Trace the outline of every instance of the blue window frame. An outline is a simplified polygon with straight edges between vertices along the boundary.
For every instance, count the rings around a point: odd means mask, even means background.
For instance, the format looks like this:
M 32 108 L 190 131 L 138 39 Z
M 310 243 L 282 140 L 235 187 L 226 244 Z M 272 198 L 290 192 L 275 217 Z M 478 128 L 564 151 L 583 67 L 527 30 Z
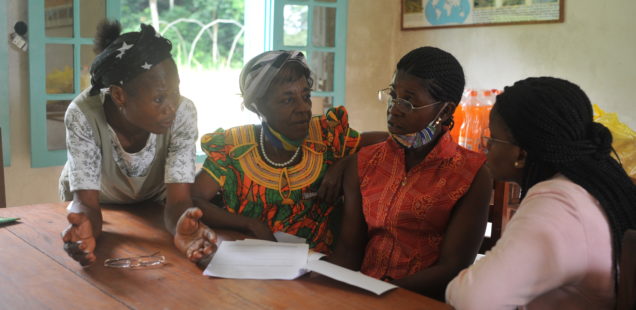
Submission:
M 120 14 L 120 0 L 93 0 L 89 1 L 71 0 L 51 1 L 53 3 L 67 2 L 67 7 L 50 8 L 44 0 L 29 0 L 29 14 L 30 40 L 29 57 L 31 148 L 31 167 L 40 167 L 62 165 L 67 160 L 64 139 L 63 113 L 69 102 L 88 86 L 86 67 L 93 59 L 94 55 L 86 56 L 92 47 L 93 32 L 87 33 L 83 23 L 91 21 L 95 23 L 101 19 L 93 10 L 83 10 L 82 5 L 104 2 L 105 18 L 116 19 Z M 345 88 L 346 37 L 348 0 L 264 0 L 264 50 L 283 49 L 296 49 L 304 52 L 314 75 L 314 84 L 313 101 L 320 100 L 320 107 L 344 106 Z M 61 35 L 49 29 L 59 25 L 68 27 L 68 33 Z M 65 57 L 68 66 L 54 68 L 58 57 Z M 61 81 L 66 79 L 66 89 L 58 89 Z M 82 20 L 83 15 L 89 14 L 90 19 Z M 198 155 L 199 162 L 204 158 Z M 0 102 L 0 109 L 4 108 Z
M 7 39 L 8 35 L 6 27 L 7 25 L 6 13 L 7 9 L 7 5 L 6 0 L 0 0 L 0 39 L 0 65 L 0 128 L 2 128 L 2 145 L 4 166 L 10 166 L 11 162 L 10 141 L 10 112 L 8 86 L 8 48 Z
M 345 89 L 346 44 L 348 0 L 274 0 L 268 8 L 272 13 L 265 18 L 274 21 L 266 24 L 271 26 L 272 39 L 266 41 L 265 49 L 292 49 L 304 51 L 314 76 L 313 99 L 315 106 L 318 101 L 323 108 L 344 105 Z
M 63 118 L 68 103 L 90 84 L 88 70 L 94 57 L 92 47 L 96 24 L 104 18 L 117 19 L 120 13 L 120 0 L 93 0 L 89 1 L 71 0 L 50 1 L 38 0 L 29 0 L 28 6 L 29 22 L 29 59 L 31 150 L 31 167 L 41 167 L 63 165 L 66 159 L 65 132 Z

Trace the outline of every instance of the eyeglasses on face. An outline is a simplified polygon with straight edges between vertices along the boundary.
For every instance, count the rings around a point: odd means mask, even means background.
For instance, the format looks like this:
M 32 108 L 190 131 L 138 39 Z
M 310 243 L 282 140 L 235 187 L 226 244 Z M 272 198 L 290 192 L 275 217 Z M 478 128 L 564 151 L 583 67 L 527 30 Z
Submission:
M 380 102 L 387 104 L 389 109 L 390 109 L 395 105 L 401 113 L 408 113 L 414 110 L 418 110 L 432 106 L 441 103 L 441 101 L 437 101 L 433 103 L 427 105 L 415 107 L 412 103 L 406 100 L 399 98 L 394 98 L 392 94 L 391 95 L 392 89 L 390 88 L 386 88 L 378 91 L 378 98 Z
M 481 151 L 487 152 L 492 146 L 493 143 L 496 142 L 513 145 L 517 145 L 515 143 L 505 140 L 494 138 L 484 135 L 482 135 L 481 138 L 480 145 Z

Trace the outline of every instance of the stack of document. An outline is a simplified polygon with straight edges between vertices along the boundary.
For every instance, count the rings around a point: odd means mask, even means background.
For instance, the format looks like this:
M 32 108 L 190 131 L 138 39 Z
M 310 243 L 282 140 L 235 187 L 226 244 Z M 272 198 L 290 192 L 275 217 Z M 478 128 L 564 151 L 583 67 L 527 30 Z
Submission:
M 276 242 L 250 239 L 238 241 L 223 241 L 220 245 L 212 260 L 205 270 L 204 275 L 227 278 L 246 279 L 294 279 L 307 272 L 303 270 L 308 260 L 308 244 Z
M 343 282 L 371 291 L 378 295 L 397 287 L 396 286 L 348 269 L 320 260 L 323 255 L 309 250 L 304 240 L 293 236 L 286 236 L 278 235 L 276 239 L 287 242 L 278 242 L 250 239 L 238 241 L 226 241 L 222 242 L 210 263 L 204 271 L 204 275 L 224 278 L 247 279 L 294 279 L 309 271 L 313 271 Z

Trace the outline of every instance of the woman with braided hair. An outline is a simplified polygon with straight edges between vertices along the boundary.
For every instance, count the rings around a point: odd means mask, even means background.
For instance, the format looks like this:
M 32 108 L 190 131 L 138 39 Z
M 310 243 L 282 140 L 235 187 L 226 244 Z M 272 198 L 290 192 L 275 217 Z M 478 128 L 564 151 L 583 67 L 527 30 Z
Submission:
M 497 98 L 490 115 L 490 136 L 484 136 L 481 141 L 488 150 L 488 165 L 495 179 L 517 182 L 522 188 L 522 201 L 515 215 L 508 224 L 502 237 L 491 251 L 474 265 L 460 273 L 449 285 L 446 292 L 447 301 L 458 309 L 514 309 L 520 305 L 531 309 L 614 309 L 621 239 L 626 229 L 636 228 L 636 188 L 619 163 L 610 155 L 612 138 L 608 128 L 594 122 L 592 106 L 586 94 L 576 85 L 565 80 L 549 77 L 522 79 L 506 89 Z
M 382 143 L 363 148 L 347 168 L 344 184 L 345 198 L 344 216 L 340 240 L 336 244 L 336 250 L 330 261 L 432 297 L 442 300 L 446 285 L 458 272 L 473 262 L 483 239 L 487 220 L 488 204 L 492 188 L 492 179 L 484 166 L 485 156 L 461 147 L 451 139 L 449 131 L 452 126 L 452 115 L 461 98 L 465 83 L 462 67 L 451 54 L 435 47 L 422 47 L 409 52 L 399 62 L 389 88 L 380 91 L 381 102 L 387 105 L 388 127 L 391 137 Z
M 195 142 L 197 138 L 196 109 L 191 101 L 181 96 L 179 90 L 179 76 L 170 52 L 172 47 L 170 41 L 160 36 L 151 26 L 142 24 L 140 31 L 121 34 L 121 25 L 117 22 L 105 21 L 99 25 L 95 41 L 95 50 L 98 54 L 94 60 L 90 69 L 92 86 L 84 91 L 70 103 L 65 116 L 68 158 L 60 179 L 60 192 L 64 201 L 70 201 L 68 219 L 69 225 L 62 235 L 67 253 L 83 265 L 92 264 L 96 258 L 94 252 L 97 238 L 102 228 L 101 204 L 130 204 L 146 201 L 166 201 L 167 206 L 178 205 L 191 206 L 190 187 L 194 181 L 195 165 Z M 170 228 L 170 217 L 167 213 L 166 222 Z M 176 223 L 178 215 L 171 222 Z

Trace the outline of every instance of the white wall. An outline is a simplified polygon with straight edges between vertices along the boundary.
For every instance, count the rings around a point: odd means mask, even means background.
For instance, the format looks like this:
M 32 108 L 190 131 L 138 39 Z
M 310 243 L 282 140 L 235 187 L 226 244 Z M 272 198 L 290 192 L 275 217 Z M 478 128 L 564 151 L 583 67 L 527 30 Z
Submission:
M 376 97 L 370 95 L 389 81 L 391 73 L 400 57 L 412 49 L 426 45 L 437 46 L 450 52 L 457 57 L 464 68 L 467 79 L 467 88 L 501 88 L 525 77 L 549 75 L 567 79 L 582 87 L 594 103 L 609 111 L 619 112 L 621 120 L 636 130 L 636 110 L 634 106 L 636 75 L 636 20 L 630 14 L 636 10 L 636 0 L 599 1 L 595 0 L 565 0 L 565 19 L 564 23 L 497 26 L 400 31 L 400 1 L 382 1 L 350 0 L 349 16 L 347 99 L 353 125 L 365 130 L 385 128 L 384 120 L 366 117 L 371 115 L 384 117 L 382 108 L 372 105 L 364 106 L 356 100 L 371 101 Z M 352 116 L 359 113 L 362 117 Z

